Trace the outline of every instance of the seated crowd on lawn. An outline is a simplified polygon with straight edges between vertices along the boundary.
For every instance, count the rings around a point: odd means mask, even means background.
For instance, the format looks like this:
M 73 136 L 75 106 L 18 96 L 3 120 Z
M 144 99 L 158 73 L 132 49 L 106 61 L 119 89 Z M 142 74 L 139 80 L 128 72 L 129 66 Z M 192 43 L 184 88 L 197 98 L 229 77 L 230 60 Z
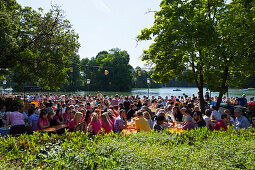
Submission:
M 55 125 L 66 124 L 69 128 L 69 133 L 77 130 L 92 134 L 100 134 L 114 132 L 120 132 L 124 129 L 128 129 L 128 122 L 132 121 L 135 125 L 136 130 L 149 132 L 153 129 L 157 131 L 161 131 L 169 127 L 169 125 L 178 124 L 184 130 L 189 130 L 207 126 L 212 130 L 226 130 L 231 127 L 238 130 L 247 128 L 251 126 L 255 129 L 255 115 L 251 115 L 251 123 L 246 117 L 242 115 L 242 110 L 237 107 L 232 115 L 230 110 L 226 109 L 221 113 L 217 110 L 215 106 L 209 104 L 209 101 L 216 102 L 217 98 L 210 98 L 207 92 L 205 96 L 205 114 L 200 113 L 199 98 L 194 95 L 190 97 L 185 94 L 182 96 L 168 98 L 156 97 L 152 96 L 149 100 L 145 95 L 141 98 L 138 96 L 128 96 L 122 97 L 117 94 L 113 97 L 109 97 L 98 92 L 97 96 L 84 95 L 27 95 L 25 99 L 28 103 L 38 102 L 38 107 L 35 107 L 35 104 L 31 104 L 26 113 L 23 106 L 14 106 L 13 111 L 7 114 L 5 105 L 0 106 L 0 114 L 1 118 L 0 123 L 1 126 L 11 126 L 10 135 L 26 133 L 31 134 L 35 131 L 40 131 L 44 129 Z M 254 110 L 255 104 L 253 98 L 247 101 L 244 94 L 241 98 L 230 98 L 227 102 L 225 97 L 222 102 L 234 105 L 240 105 L 246 107 L 251 110 Z M 14 95 L 11 97 L 20 97 L 22 96 Z

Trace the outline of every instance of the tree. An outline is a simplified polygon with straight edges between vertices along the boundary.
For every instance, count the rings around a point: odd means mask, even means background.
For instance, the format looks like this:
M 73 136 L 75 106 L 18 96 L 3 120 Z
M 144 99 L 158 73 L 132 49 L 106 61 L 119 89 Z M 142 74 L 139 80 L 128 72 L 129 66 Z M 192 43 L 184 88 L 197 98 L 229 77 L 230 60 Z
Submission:
M 90 61 L 88 62 L 86 61 L 87 65 L 82 67 L 86 75 L 86 79 L 91 79 L 91 89 L 93 90 L 114 91 L 128 91 L 131 89 L 132 81 L 132 75 L 131 71 L 133 67 L 129 65 L 129 59 L 130 61 L 129 55 L 126 51 L 122 51 L 119 49 L 112 49 L 108 51 L 110 52 L 104 51 L 102 51 L 98 53 L 96 57 L 92 57 Z M 105 74 L 105 70 L 107 70 L 109 74 L 105 75 Z
M 59 7 L 55 6 L 48 12 L 44 13 L 42 9 L 36 11 L 29 7 L 22 7 L 14 0 L 0 0 L 0 69 L 0 76 L 4 76 L 8 75 L 13 76 L 18 74 L 25 78 L 18 81 L 20 85 L 27 80 L 35 83 L 41 87 L 47 89 L 51 88 L 58 89 L 66 80 L 68 67 L 69 69 L 70 59 L 75 56 L 79 48 L 78 37 L 74 32 L 68 20 L 64 19 L 63 12 Z
M 233 77 L 239 75 L 232 72 L 227 71 L 230 59 L 231 59 L 231 69 L 233 69 L 237 66 L 244 65 L 253 58 L 247 56 L 247 60 L 240 57 L 241 53 L 236 58 L 235 53 L 242 48 L 235 44 L 235 46 L 231 45 L 227 40 L 232 36 L 230 31 L 234 32 L 237 31 L 231 29 L 236 27 L 229 24 L 225 25 L 228 19 L 234 22 L 232 15 L 236 16 L 241 13 L 231 12 L 231 5 L 227 5 L 224 1 L 214 0 L 205 0 L 201 1 L 195 0 L 188 1 L 174 0 L 163 0 L 160 5 L 161 10 L 155 13 L 155 21 L 153 26 L 149 29 L 144 29 L 138 37 L 138 40 L 146 40 L 154 38 L 154 43 L 146 50 L 144 52 L 143 60 L 152 62 L 156 65 L 155 70 L 152 76 L 155 81 L 166 83 L 175 76 L 180 80 L 186 80 L 191 83 L 194 82 L 199 90 L 200 105 L 204 106 L 203 88 L 206 84 L 209 89 L 213 89 L 222 93 L 226 92 L 225 82 L 228 80 L 230 82 L 234 82 L 229 76 L 231 73 Z M 248 32 L 245 28 L 239 30 L 240 32 L 234 34 L 233 38 L 233 42 L 238 39 L 237 34 L 243 32 L 252 33 L 250 26 Z M 240 0 L 236 0 L 230 4 L 236 3 L 241 4 Z M 245 39 L 246 43 L 252 42 L 249 38 Z M 204 107 L 201 107 L 201 111 L 204 112 Z M 235 8 L 239 8 L 237 4 Z M 232 54 L 232 58 L 228 57 Z M 227 37 L 223 34 L 228 34 Z M 249 55 L 251 52 L 249 48 Z

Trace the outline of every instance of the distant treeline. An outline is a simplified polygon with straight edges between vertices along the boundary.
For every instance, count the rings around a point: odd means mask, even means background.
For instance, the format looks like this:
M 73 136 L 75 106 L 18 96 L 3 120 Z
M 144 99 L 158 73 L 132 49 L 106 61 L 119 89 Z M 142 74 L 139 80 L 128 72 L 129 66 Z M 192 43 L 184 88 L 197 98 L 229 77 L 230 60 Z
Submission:
M 60 89 L 60 91 L 88 91 L 86 90 L 95 91 L 99 90 L 104 91 L 129 91 L 133 88 L 148 88 L 147 79 L 153 74 L 153 70 L 144 69 L 139 67 L 133 68 L 129 63 L 130 58 L 128 53 L 119 49 L 112 49 L 108 51 L 102 51 L 98 53 L 96 57 L 92 57 L 91 59 L 85 58 L 81 59 L 77 55 L 72 61 L 72 65 L 70 66 L 70 70 L 68 70 L 68 77 L 67 81 Z M 150 88 L 171 87 L 196 87 L 194 83 L 190 84 L 186 81 L 179 81 L 174 78 L 166 84 L 157 83 L 151 80 L 149 84 Z M 36 86 L 32 83 L 28 82 L 24 82 L 21 84 L 14 83 L 11 78 L 7 78 L 7 83 L 4 88 L 12 87 L 15 91 L 23 91 L 25 86 L 26 91 L 34 91 L 39 89 L 27 87 L 29 86 Z M 244 84 L 243 88 L 255 87 L 255 78 L 250 78 L 249 84 Z M 87 83 L 87 79 L 90 79 L 90 84 Z M 18 77 L 19 75 L 15 76 Z

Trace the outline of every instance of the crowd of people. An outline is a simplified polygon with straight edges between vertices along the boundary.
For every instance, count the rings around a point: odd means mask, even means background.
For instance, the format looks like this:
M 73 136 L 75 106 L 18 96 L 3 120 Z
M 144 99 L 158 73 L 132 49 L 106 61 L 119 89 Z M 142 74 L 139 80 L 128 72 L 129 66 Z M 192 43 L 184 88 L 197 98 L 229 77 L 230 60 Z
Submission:
M 252 115 L 250 122 L 242 113 L 240 107 L 233 110 L 224 109 L 224 113 L 220 113 L 215 106 L 210 104 L 217 98 L 210 98 L 206 92 L 205 97 L 205 113 L 201 113 L 201 107 L 199 104 L 199 97 L 194 95 L 190 96 L 183 94 L 183 96 L 159 97 L 161 96 L 149 98 L 145 96 L 128 96 L 122 97 L 117 94 L 111 97 L 103 95 L 99 91 L 96 96 L 86 95 L 46 95 L 42 94 L 28 95 L 25 98 L 25 106 L 14 106 L 12 112 L 6 112 L 6 106 L 0 104 L 0 126 L 10 127 L 10 134 L 14 135 L 26 133 L 31 134 L 35 131 L 41 131 L 51 126 L 64 124 L 68 126 L 68 132 L 81 131 L 95 135 L 113 132 L 118 133 L 125 129 L 129 129 L 128 122 L 132 122 L 138 132 L 141 131 L 149 132 L 152 130 L 161 131 L 172 126 L 178 125 L 184 130 L 189 130 L 207 126 L 210 130 L 226 130 L 229 128 L 234 128 L 237 130 L 246 129 L 250 126 L 255 127 L 255 115 Z M 239 98 L 231 98 L 227 101 L 221 101 L 243 106 L 251 110 L 255 108 L 254 97 L 247 101 L 245 95 Z M 9 97 L 23 98 L 19 95 L 13 95 Z

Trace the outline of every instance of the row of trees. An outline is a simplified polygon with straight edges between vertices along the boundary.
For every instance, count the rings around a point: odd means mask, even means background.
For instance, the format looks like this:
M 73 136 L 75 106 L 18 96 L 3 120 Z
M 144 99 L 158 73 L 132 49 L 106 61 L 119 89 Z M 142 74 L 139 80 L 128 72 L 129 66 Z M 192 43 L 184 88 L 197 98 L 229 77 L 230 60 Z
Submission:
M 0 80 L 8 80 L 4 88 L 12 87 L 16 90 L 22 90 L 28 86 L 38 86 L 43 89 L 48 90 L 61 90 L 66 91 L 87 90 L 86 79 L 91 79 L 90 90 L 123 91 L 128 91 L 133 87 L 147 87 L 146 79 L 152 74 L 152 71 L 146 71 L 139 68 L 133 69 L 129 64 L 129 54 L 125 51 L 119 49 L 115 49 L 99 52 L 97 56 L 90 59 L 81 59 L 77 54 L 79 47 L 78 36 L 74 31 L 69 21 L 65 19 L 63 12 L 58 6 L 53 6 L 49 12 L 45 12 L 41 9 L 35 10 L 29 7 L 23 7 L 14 0 L 0 0 Z M 152 82 L 151 87 L 161 87 L 161 84 L 157 84 Z M 141 70 L 141 76 L 137 76 L 137 70 Z M 104 70 L 108 70 L 109 74 L 105 77 Z

